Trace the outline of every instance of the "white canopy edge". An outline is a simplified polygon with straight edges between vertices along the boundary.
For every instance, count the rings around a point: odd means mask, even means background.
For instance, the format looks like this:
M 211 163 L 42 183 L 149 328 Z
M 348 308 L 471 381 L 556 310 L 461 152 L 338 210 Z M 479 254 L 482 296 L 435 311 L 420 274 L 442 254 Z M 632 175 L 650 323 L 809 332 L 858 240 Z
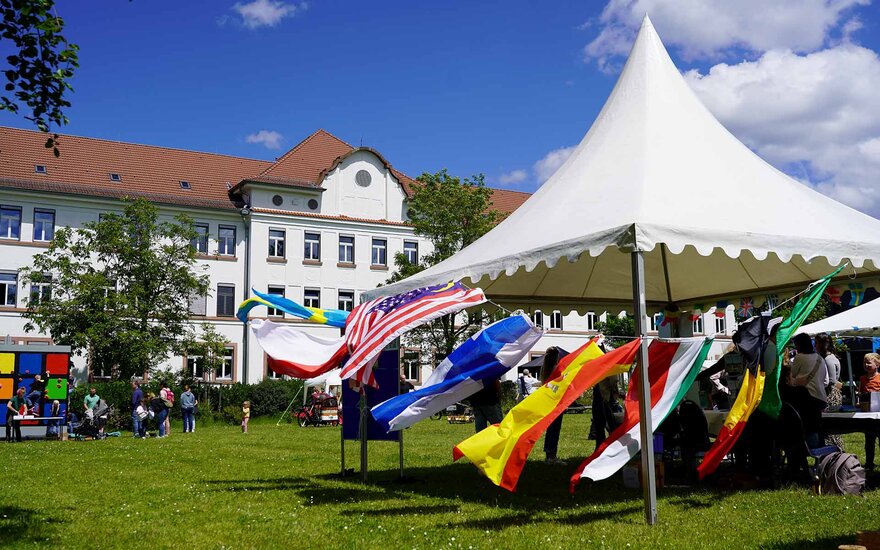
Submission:
M 801 326 L 798 332 L 813 335 L 821 333 L 844 336 L 880 336 L 880 298 L 874 300 L 813 323 Z

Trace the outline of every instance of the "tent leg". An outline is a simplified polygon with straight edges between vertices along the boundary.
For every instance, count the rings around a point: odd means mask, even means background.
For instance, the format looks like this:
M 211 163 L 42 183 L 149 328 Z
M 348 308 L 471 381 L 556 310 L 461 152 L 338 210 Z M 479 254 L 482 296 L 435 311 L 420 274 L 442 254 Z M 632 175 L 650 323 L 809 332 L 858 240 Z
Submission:
M 360 459 L 361 467 L 362 481 L 366 482 L 368 477 L 368 440 L 367 431 L 368 427 L 367 414 L 367 398 L 364 388 L 361 389 L 360 406 L 360 450 L 361 454 Z
M 648 372 L 648 346 L 646 324 L 646 306 L 644 272 L 644 259 L 641 251 L 631 252 L 635 327 L 636 335 L 642 338 L 637 361 L 640 366 L 639 389 L 639 407 L 642 473 L 642 479 L 645 519 L 647 524 L 654 525 L 657 521 L 657 513 L 653 440 L 652 436 L 653 430 L 650 411 L 650 390 Z

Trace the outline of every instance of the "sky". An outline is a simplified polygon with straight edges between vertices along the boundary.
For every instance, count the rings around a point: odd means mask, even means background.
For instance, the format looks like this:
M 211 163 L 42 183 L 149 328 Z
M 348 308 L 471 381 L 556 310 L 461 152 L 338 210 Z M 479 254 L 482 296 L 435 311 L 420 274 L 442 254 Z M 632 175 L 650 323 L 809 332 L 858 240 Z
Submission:
M 482 172 L 490 186 L 533 192 L 561 165 L 589 128 L 612 88 L 644 14 L 648 13 L 679 69 L 706 105 L 725 126 L 767 161 L 820 192 L 880 218 L 880 0 L 631 0 L 546 2 L 509 0 L 502 3 L 314 0 L 132 0 L 58 0 L 57 12 L 67 22 L 66 36 L 82 49 L 64 133 L 272 160 L 321 127 L 354 145 L 375 147 L 397 168 L 412 176 L 445 168 L 462 178 Z M 30 128 L 25 119 L 0 111 L 0 125 Z M 0 41 L 0 53 L 6 54 L 9 45 Z

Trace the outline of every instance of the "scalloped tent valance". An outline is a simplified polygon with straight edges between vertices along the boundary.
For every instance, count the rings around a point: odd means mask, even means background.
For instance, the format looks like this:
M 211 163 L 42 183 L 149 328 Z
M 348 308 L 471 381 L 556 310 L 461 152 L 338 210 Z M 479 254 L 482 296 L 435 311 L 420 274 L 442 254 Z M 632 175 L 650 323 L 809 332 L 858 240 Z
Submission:
M 530 199 L 493 230 L 452 257 L 408 279 L 370 291 L 369 298 L 461 278 L 483 288 L 490 297 L 509 303 L 561 303 L 583 311 L 585 305 L 632 306 L 631 251 L 644 251 L 646 298 L 649 309 L 671 302 L 682 304 L 710 302 L 718 298 L 797 288 L 825 275 L 846 260 L 852 263 L 859 278 L 880 275 L 880 221 L 826 197 L 773 168 L 730 134 L 699 101 L 674 65 L 647 17 L 616 85 L 592 127 L 567 161 Z

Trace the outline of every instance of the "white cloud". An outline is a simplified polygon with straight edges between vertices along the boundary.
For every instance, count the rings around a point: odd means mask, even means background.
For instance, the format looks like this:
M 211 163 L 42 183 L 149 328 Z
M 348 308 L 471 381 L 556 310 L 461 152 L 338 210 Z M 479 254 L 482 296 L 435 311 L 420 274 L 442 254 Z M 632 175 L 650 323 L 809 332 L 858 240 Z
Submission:
M 528 177 L 528 171 L 521 169 L 517 169 L 503 174 L 499 177 L 499 182 L 503 185 L 514 185 L 519 184 L 525 182 Z
M 557 149 L 551 151 L 533 165 L 533 171 L 536 179 L 539 184 L 543 184 L 555 171 L 561 167 L 575 149 L 575 145 L 570 147 L 564 147 Z
M 844 38 L 859 28 L 858 18 L 848 19 L 848 12 L 856 7 L 868 5 L 870 0 L 671 0 L 610 0 L 599 17 L 600 34 L 584 48 L 585 60 L 595 60 L 603 70 L 613 69 L 614 62 L 628 52 L 644 14 L 649 14 L 667 46 L 678 46 L 685 58 L 718 57 L 728 48 L 735 47 L 755 52 L 762 52 L 773 49 L 789 49 L 799 52 L 814 51 L 828 44 L 834 33 L 839 31 Z
M 247 3 L 236 3 L 232 9 L 238 13 L 242 18 L 242 22 L 248 29 L 254 29 L 265 26 L 275 26 L 280 23 L 283 18 L 287 17 L 291 17 L 308 8 L 308 4 L 304 1 L 298 5 L 291 3 L 286 3 L 279 0 L 254 0 Z
M 267 148 L 273 150 L 277 150 L 281 148 L 283 137 L 278 131 L 261 130 L 255 133 L 245 136 L 245 142 L 253 144 L 262 144 Z
M 705 75 L 695 71 L 686 72 L 685 78 L 715 116 L 743 141 L 773 164 L 797 173 L 799 179 L 808 179 L 817 190 L 867 213 L 880 215 L 880 110 L 880 56 L 870 49 L 845 43 L 803 56 L 787 51 L 768 51 L 756 60 L 730 65 L 722 63 L 712 67 Z

